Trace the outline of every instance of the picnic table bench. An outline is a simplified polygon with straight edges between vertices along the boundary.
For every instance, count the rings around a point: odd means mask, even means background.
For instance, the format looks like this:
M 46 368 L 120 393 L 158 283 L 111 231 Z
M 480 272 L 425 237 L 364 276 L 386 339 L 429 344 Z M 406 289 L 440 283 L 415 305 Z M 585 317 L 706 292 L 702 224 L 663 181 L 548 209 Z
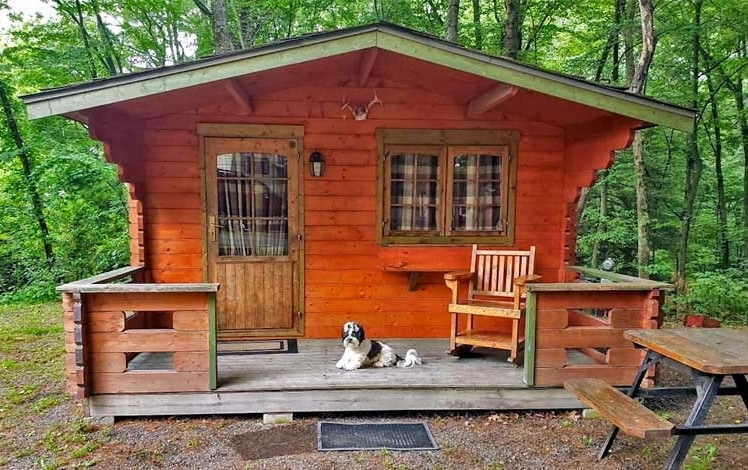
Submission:
M 748 330 L 724 328 L 704 329 L 696 328 L 655 329 L 625 331 L 624 336 L 638 346 L 648 351 L 626 395 L 598 379 L 578 379 L 565 381 L 565 388 L 578 397 L 582 402 L 595 409 L 614 425 L 599 454 L 599 460 L 608 455 L 619 430 L 643 439 L 679 436 L 663 468 L 670 469 L 680 468 L 696 436 L 702 434 L 748 433 L 748 424 L 703 424 L 716 395 L 739 395 L 748 411 Z M 658 363 L 663 363 L 687 373 L 693 380 L 697 398 L 688 417 L 683 425 L 676 425 L 661 417 L 636 400 L 646 371 Z M 725 377 L 732 377 L 736 386 L 722 387 Z
M 597 411 L 626 434 L 645 439 L 667 437 L 673 434 L 675 425 L 657 414 L 639 402 L 621 392 L 602 380 L 593 378 L 568 380 L 563 384 L 567 390 L 576 395 L 581 401 Z

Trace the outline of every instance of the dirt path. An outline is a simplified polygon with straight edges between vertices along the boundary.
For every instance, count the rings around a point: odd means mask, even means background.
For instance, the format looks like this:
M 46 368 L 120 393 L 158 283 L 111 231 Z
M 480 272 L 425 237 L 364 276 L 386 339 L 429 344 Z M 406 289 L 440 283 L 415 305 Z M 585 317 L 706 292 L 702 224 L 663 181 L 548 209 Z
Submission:
M 478 413 L 443 415 L 430 414 L 303 416 L 288 425 L 263 425 L 259 417 L 209 417 L 142 419 L 122 419 L 109 426 L 87 424 L 76 417 L 80 411 L 69 401 L 51 410 L 26 428 L 4 431 L 3 445 L 11 445 L 16 452 L 6 463 L 7 469 L 60 468 L 152 469 L 164 468 L 197 469 L 471 469 L 530 469 L 570 467 L 578 469 L 632 469 L 661 467 L 673 439 L 648 442 L 624 436 L 617 441 L 612 456 L 601 463 L 595 460 L 597 451 L 608 430 L 607 422 L 599 419 L 582 419 L 577 412 L 541 413 Z M 435 451 L 405 452 L 371 451 L 343 452 L 317 452 L 314 425 L 318 419 L 348 421 L 412 420 L 427 422 L 441 450 Z M 687 468 L 748 469 L 748 435 L 738 437 L 706 436 L 698 438 L 689 456 Z M 232 442 L 238 435 L 248 439 L 261 431 L 264 435 L 261 445 L 267 458 L 243 460 Z M 716 406 L 712 417 L 740 415 L 742 405 L 736 397 L 728 397 Z M 657 403 L 657 411 L 674 420 L 682 419 L 686 405 L 681 401 Z M 56 442 L 65 433 L 69 433 L 67 441 Z M 274 432 L 277 440 L 268 439 Z

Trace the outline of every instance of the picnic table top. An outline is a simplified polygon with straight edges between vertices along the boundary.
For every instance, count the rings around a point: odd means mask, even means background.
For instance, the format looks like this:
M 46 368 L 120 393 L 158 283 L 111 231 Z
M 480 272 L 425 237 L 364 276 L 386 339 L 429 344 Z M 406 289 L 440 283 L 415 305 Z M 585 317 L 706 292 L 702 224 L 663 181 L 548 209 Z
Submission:
M 748 329 L 724 328 L 676 328 L 674 329 L 654 329 L 628 330 L 624 332 L 624 337 L 639 345 L 704 373 L 721 375 L 748 374 Z

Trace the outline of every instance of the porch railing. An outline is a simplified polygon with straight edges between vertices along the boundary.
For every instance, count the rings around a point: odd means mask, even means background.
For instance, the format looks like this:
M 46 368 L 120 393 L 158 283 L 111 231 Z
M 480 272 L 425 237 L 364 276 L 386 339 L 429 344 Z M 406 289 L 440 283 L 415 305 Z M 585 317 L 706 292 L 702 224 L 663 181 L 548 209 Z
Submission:
M 63 300 L 67 381 L 67 390 L 80 399 L 93 394 L 155 392 L 209 391 L 216 388 L 216 294 L 219 285 L 210 283 L 178 284 L 140 283 L 143 267 L 127 267 L 57 287 Z
M 564 283 L 537 283 L 528 285 L 525 354 L 525 380 L 528 385 L 543 386 L 561 386 L 566 379 L 585 377 L 601 378 L 614 385 L 629 385 L 643 357 L 642 352 L 622 336 L 625 329 L 642 328 L 658 328 L 661 324 L 661 307 L 665 292 L 673 287 L 668 284 L 584 267 L 568 267 L 567 269 L 583 277 L 579 281 Z M 651 384 L 654 371 L 651 371 L 647 384 Z

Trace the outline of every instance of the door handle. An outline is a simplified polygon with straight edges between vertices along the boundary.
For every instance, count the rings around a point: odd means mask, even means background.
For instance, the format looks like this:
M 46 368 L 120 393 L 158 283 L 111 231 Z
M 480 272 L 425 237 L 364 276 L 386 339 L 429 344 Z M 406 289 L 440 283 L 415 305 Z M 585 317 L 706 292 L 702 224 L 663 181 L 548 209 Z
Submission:
M 224 227 L 220 224 L 216 224 L 216 217 L 214 216 L 209 216 L 208 226 L 209 234 L 210 241 L 215 242 L 217 238 L 217 233 L 216 228 L 219 227 Z

